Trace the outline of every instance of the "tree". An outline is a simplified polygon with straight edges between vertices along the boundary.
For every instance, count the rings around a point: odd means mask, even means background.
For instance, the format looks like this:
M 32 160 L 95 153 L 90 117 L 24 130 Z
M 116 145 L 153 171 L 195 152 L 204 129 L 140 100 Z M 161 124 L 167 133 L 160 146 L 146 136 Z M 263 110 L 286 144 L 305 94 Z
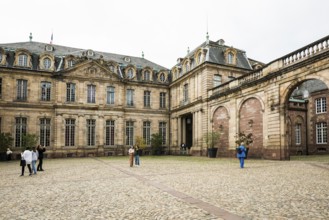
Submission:
M 151 144 L 152 154 L 155 155 L 159 155 L 161 153 L 162 145 L 162 138 L 161 134 L 157 133 L 151 135 Z
M 236 139 L 235 143 L 239 146 L 242 144 L 240 143 L 244 143 L 247 146 L 251 144 L 252 142 L 253 144 L 253 135 L 254 134 L 250 133 L 247 135 L 243 132 L 238 133 L 235 137 L 236 137 Z
M 145 140 L 140 136 L 136 136 L 136 144 L 140 149 L 144 149 L 146 145 Z
M 13 139 L 10 133 L 1 133 L 0 136 L 0 152 L 6 152 L 7 148 L 11 147 L 13 143 Z
M 208 148 L 214 148 L 214 147 L 218 142 L 219 144 L 221 134 L 220 133 L 219 131 L 211 131 L 204 134 L 204 139 L 206 143 Z
M 23 143 L 23 146 L 31 148 L 37 145 L 39 137 L 37 135 L 33 134 L 25 134 L 22 139 Z

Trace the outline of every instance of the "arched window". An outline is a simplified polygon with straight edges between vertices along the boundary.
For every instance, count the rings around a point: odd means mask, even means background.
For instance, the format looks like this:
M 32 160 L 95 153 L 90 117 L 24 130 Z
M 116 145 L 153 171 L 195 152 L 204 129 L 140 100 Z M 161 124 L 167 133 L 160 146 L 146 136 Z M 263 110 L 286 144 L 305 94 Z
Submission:
M 151 71 L 147 70 L 145 71 L 144 72 L 144 80 L 146 81 L 150 81 L 150 72 Z
M 43 60 L 43 64 L 45 69 L 50 69 L 51 65 L 51 60 L 48 58 L 44 58 Z
M 128 79 L 132 79 L 133 77 L 133 69 L 129 68 L 131 69 L 128 69 L 127 73 L 127 77 Z
M 230 52 L 229 52 L 227 56 L 227 60 L 228 64 L 233 64 L 234 54 Z
M 166 80 L 166 77 L 164 73 L 160 73 L 159 78 L 160 81 L 163 82 Z
M 187 61 L 185 64 L 185 70 L 187 73 L 190 69 L 189 63 Z

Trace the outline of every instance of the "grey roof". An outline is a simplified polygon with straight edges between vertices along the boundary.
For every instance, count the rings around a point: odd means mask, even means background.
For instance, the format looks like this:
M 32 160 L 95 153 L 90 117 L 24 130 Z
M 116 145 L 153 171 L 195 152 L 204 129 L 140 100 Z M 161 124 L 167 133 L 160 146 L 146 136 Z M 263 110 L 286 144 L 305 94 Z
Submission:
M 204 42 L 189 53 L 184 57 L 193 57 L 195 53 L 198 49 L 203 48 L 208 50 L 206 57 L 205 62 L 209 62 L 222 65 L 228 65 L 225 61 L 224 53 L 227 48 L 234 48 L 225 45 L 221 45 L 219 42 L 220 40 L 216 42 L 210 40 L 207 44 L 207 41 Z M 235 66 L 239 68 L 243 68 L 245 69 L 252 70 L 252 68 L 246 55 L 245 51 L 235 48 L 233 49 L 237 51 L 237 62 Z
M 102 55 L 104 60 L 109 61 L 114 61 L 124 66 L 131 64 L 136 66 L 138 68 L 143 68 L 147 66 L 152 68 L 157 71 L 162 70 L 168 70 L 167 68 L 152 62 L 144 58 L 130 56 L 128 55 L 122 55 L 104 52 L 97 51 L 93 51 L 95 55 L 91 58 L 95 59 L 99 59 Z M 39 54 L 46 52 L 45 49 L 46 45 L 50 44 L 38 42 L 29 41 L 27 42 L 20 42 L 16 43 L 0 44 L 0 47 L 8 51 L 13 51 L 20 48 L 25 49 L 29 51 L 34 55 Z M 89 49 L 85 49 L 69 47 L 59 45 L 51 44 L 54 49 L 51 53 L 55 54 L 55 57 L 71 55 L 78 56 L 84 56 L 81 54 Z M 125 57 L 130 57 L 130 62 L 125 62 Z
M 320 80 L 316 79 L 311 79 L 313 80 L 308 80 L 304 82 L 300 85 L 292 92 L 291 97 L 294 98 L 303 96 L 303 93 L 306 89 L 311 95 L 311 93 L 328 89 L 328 88 L 325 83 Z

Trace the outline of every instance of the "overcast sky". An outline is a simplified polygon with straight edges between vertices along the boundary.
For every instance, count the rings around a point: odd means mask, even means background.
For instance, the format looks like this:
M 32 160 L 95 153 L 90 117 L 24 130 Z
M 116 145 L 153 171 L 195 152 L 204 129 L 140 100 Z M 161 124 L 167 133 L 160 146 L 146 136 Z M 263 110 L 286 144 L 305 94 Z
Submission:
M 212 42 L 223 38 L 226 45 L 245 50 L 248 57 L 267 63 L 297 49 L 328 35 L 329 31 L 329 0 L 184 0 L 60 0 L 11 0 L 9 1 L 1 1 L 1 22 L 0 43 L 11 43 L 28 41 L 30 31 L 33 36 L 33 41 L 49 43 L 53 31 L 53 43 L 60 45 L 140 57 L 144 50 L 145 58 L 165 67 L 170 68 L 176 64 L 177 58 L 186 56 L 188 46 L 192 50 L 206 40 L 207 29 Z

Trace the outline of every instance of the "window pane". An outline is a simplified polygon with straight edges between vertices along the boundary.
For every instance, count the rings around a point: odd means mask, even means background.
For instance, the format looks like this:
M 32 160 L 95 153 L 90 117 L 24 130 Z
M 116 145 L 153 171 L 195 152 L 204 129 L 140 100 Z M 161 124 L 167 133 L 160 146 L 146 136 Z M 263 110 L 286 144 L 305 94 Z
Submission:
M 115 125 L 113 120 L 107 120 L 106 123 L 106 132 L 105 143 L 107 146 L 112 145 L 114 145 L 114 139 L 115 135 L 114 131 L 115 126 L 113 125 Z

